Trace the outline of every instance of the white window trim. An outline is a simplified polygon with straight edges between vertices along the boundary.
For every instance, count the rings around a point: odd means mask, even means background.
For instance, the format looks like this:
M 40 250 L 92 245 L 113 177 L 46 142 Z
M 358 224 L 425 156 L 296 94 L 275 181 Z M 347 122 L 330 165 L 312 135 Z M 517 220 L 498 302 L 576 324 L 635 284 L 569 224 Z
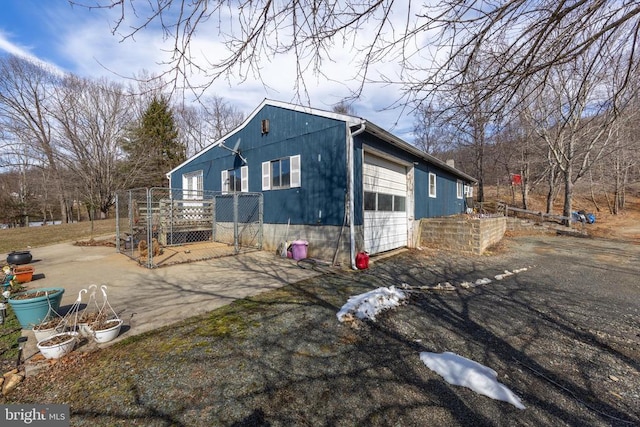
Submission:
M 429 173 L 429 177 L 428 188 L 429 197 L 434 198 L 436 198 L 437 194 L 437 175 L 434 173 Z M 433 186 L 431 184 L 433 178 Z M 432 187 L 433 187 L 433 191 L 432 192 Z
M 182 181 L 183 199 L 188 200 L 200 199 L 203 189 L 203 171 L 201 170 L 190 172 L 182 175 Z
M 241 188 L 240 192 L 249 192 L 249 175 L 248 166 L 241 166 L 240 170 L 241 182 Z M 230 192 L 229 170 L 222 170 L 221 173 L 221 190 L 224 195 Z
M 465 192 L 464 190 L 465 197 L 470 198 L 468 197 L 473 197 L 473 186 L 471 185 L 466 185 L 465 188 Z
M 296 155 L 288 157 L 290 161 L 290 184 L 288 188 L 297 188 L 301 187 L 301 155 Z M 262 191 L 271 190 L 271 162 L 279 159 L 275 159 L 271 161 L 262 162 Z
M 461 180 L 457 180 L 456 193 L 457 191 L 457 199 L 463 199 L 464 193 L 464 185 L 462 181 Z

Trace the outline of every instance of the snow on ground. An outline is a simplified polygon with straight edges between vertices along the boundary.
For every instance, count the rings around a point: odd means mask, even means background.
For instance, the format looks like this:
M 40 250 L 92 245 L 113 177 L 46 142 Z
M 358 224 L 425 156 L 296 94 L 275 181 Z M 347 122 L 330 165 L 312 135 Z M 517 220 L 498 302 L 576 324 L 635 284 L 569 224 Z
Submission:
M 467 387 L 478 393 L 492 398 L 510 403 L 520 409 L 525 409 L 525 407 L 517 396 L 508 388 L 497 381 L 497 373 L 493 370 L 474 361 L 450 352 L 439 353 L 421 352 L 420 357 L 426 366 L 439 374 L 448 382 L 452 384 Z M 353 320 L 354 316 L 360 319 L 368 319 L 374 322 L 376 314 L 400 305 L 408 296 L 408 292 L 391 287 L 381 287 L 365 293 L 350 297 L 337 314 L 337 318 L 341 322 Z M 489 284 L 493 280 L 486 278 L 482 278 L 472 282 L 462 282 L 459 286 L 466 288 Z M 503 274 L 496 275 L 495 280 L 501 280 L 521 272 L 528 271 L 527 267 L 511 271 L 505 270 Z M 444 289 L 441 283 L 433 287 L 425 287 L 429 289 Z M 408 284 L 402 284 L 405 288 L 412 289 Z M 444 282 L 450 287 L 455 288 L 448 282 Z
M 338 319 L 341 323 L 346 320 L 351 320 L 353 315 L 360 319 L 369 319 L 375 322 L 375 316 L 382 311 L 398 306 L 402 301 L 407 298 L 407 294 L 401 290 L 397 289 L 393 286 L 388 287 L 381 287 L 365 293 L 350 297 L 346 303 L 337 314 Z
M 420 359 L 424 362 L 426 366 L 440 375 L 450 384 L 467 387 L 478 393 L 494 399 L 504 401 L 510 403 L 520 409 L 525 409 L 525 408 L 518 396 L 513 393 L 509 388 L 497 381 L 497 373 L 493 370 L 479 363 L 450 352 L 439 353 L 421 352 Z

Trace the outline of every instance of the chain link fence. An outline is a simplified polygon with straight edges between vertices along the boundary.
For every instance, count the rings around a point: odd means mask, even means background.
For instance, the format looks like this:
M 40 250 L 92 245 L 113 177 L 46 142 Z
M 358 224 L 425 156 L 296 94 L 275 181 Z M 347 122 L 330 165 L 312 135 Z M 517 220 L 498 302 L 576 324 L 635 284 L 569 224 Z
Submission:
M 263 201 L 261 193 L 227 193 L 161 188 L 133 189 L 116 195 L 116 214 L 117 218 L 116 243 L 118 251 L 136 260 L 142 265 L 152 268 L 231 255 L 250 250 L 258 250 L 262 248 L 263 231 Z

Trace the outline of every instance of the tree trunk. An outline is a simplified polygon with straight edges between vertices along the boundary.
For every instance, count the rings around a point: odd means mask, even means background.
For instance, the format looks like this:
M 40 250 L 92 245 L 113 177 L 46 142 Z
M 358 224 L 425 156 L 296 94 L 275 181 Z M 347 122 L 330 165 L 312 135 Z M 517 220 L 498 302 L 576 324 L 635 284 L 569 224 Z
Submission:
M 590 194 L 592 202 L 593 203 L 597 213 L 598 211 L 599 213 L 600 209 L 595 196 L 593 183 L 592 172 L 593 171 L 589 171 L 590 185 Z
M 521 172 L 521 190 L 523 209 L 528 209 L 528 205 L 529 183 L 529 167 L 528 163 L 525 163 Z
M 546 200 L 546 213 L 550 215 L 553 211 L 553 207 L 555 184 L 555 167 L 556 166 L 552 165 L 549 172 L 548 177 L 548 190 Z
M 564 195 L 563 216 L 571 218 L 572 206 L 573 187 L 573 183 L 571 178 L 572 174 L 572 167 L 570 162 L 564 172 Z M 569 226 L 570 224 L 570 220 L 563 220 L 564 225 Z

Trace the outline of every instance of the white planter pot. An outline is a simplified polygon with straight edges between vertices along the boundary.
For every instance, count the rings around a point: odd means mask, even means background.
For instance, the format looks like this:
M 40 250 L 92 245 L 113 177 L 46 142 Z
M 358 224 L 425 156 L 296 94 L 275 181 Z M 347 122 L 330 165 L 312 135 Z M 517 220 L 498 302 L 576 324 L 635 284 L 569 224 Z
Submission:
M 61 332 L 62 331 L 56 328 L 50 328 L 48 329 L 33 329 L 33 332 L 35 336 L 37 342 L 39 342 L 45 340 L 50 337 Z
M 73 332 L 65 332 L 63 333 L 59 333 L 40 341 L 38 341 L 37 346 L 40 351 L 45 358 L 50 359 L 57 359 L 67 354 L 72 351 L 76 343 L 77 337 L 77 333 Z M 68 335 L 68 339 L 58 344 L 50 345 L 44 345 L 49 340 L 63 335 Z
M 65 328 L 61 321 L 57 322 L 49 321 L 44 324 L 40 324 L 32 329 L 37 342 L 42 341 L 56 334 L 64 332 Z M 42 329 L 41 326 L 52 326 L 54 327 L 49 327 Z
M 119 334 L 124 320 L 119 319 L 109 320 L 109 324 L 113 323 L 113 325 L 107 329 L 96 330 L 92 330 L 92 334 L 94 338 L 97 343 L 105 343 L 115 339 Z

